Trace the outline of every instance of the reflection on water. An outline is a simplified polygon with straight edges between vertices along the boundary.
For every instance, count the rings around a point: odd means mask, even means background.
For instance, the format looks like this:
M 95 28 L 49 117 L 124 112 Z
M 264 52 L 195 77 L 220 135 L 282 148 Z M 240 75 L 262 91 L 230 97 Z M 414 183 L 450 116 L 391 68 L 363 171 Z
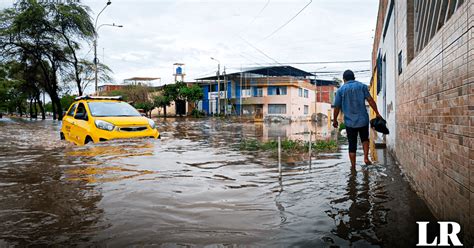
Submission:
M 309 122 L 292 122 L 288 124 L 274 123 L 256 123 L 256 128 L 261 130 L 261 137 L 264 141 L 269 140 L 273 140 L 279 137 L 286 138 L 293 140 L 302 140 L 306 141 L 309 140 L 309 131 L 314 135 L 315 134 L 318 139 L 331 139 L 331 131 L 333 131 L 333 127 L 329 127 L 324 123 L 317 123 L 307 121 Z M 314 139 L 314 137 L 311 138 Z
M 332 209 L 328 211 L 328 215 L 335 220 L 336 227 L 333 231 L 341 238 L 348 240 L 352 243 L 361 240 L 366 240 L 377 244 L 378 240 L 375 234 L 375 226 L 373 222 L 373 213 L 369 197 L 370 190 L 369 183 L 369 172 L 364 169 L 359 174 L 362 174 L 361 178 L 358 178 L 358 173 L 355 169 L 352 169 L 348 177 L 346 193 L 343 197 L 333 200 L 330 202 Z
M 0 219 L 0 245 L 39 245 L 122 246 L 156 244 L 175 246 L 199 245 L 288 246 L 311 247 L 360 245 L 365 246 L 397 246 L 398 239 L 390 238 L 395 226 L 401 230 L 413 230 L 415 221 L 419 218 L 428 219 L 433 218 L 426 207 L 408 187 L 391 159 L 386 164 L 367 167 L 357 167 L 357 171 L 352 171 L 346 158 L 347 146 L 342 146 L 341 153 L 320 155 L 311 165 L 297 157 L 286 157 L 283 166 L 283 180 L 279 182 L 275 159 L 259 152 L 241 152 L 235 148 L 242 138 L 270 139 L 278 135 L 305 140 L 304 133 L 309 130 L 320 131 L 323 139 L 325 130 L 310 123 L 292 124 L 258 124 L 212 119 L 177 119 L 157 120 L 163 140 L 129 140 L 113 141 L 79 147 L 58 140 L 59 123 L 50 121 L 29 121 L 3 119 L 0 123 Z M 414 243 L 416 238 L 404 232 L 399 232 L 406 247 Z M 393 212 L 404 213 L 403 222 L 393 216 Z

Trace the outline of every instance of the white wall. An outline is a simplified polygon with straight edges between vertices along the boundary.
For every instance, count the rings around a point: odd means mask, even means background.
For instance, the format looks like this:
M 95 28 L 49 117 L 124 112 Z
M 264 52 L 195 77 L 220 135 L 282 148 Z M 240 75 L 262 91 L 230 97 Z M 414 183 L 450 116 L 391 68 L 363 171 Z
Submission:
M 382 83 L 382 88 L 377 97 L 377 104 L 380 114 L 386 119 L 388 127 L 390 131 L 390 135 L 386 135 L 386 144 L 389 149 L 394 149 L 396 141 L 395 137 L 396 131 L 396 119 L 395 102 L 396 92 L 395 84 L 397 69 L 398 52 L 396 51 L 395 42 L 395 12 L 393 12 L 390 18 L 389 25 L 386 32 L 385 38 L 382 38 L 380 42 L 380 48 L 379 52 L 383 59 L 385 56 L 385 70 L 381 71 L 386 75 L 382 75 L 382 79 L 385 79 L 385 83 Z M 382 134 L 378 134 L 381 139 L 383 138 Z

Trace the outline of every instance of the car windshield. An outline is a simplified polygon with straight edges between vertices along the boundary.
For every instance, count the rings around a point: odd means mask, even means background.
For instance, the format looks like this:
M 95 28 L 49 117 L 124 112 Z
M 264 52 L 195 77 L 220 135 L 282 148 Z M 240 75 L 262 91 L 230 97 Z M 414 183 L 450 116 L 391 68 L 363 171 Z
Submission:
M 133 107 L 129 104 L 125 102 L 89 102 L 88 104 L 92 116 L 100 117 L 113 116 L 141 116 L 139 112 Z

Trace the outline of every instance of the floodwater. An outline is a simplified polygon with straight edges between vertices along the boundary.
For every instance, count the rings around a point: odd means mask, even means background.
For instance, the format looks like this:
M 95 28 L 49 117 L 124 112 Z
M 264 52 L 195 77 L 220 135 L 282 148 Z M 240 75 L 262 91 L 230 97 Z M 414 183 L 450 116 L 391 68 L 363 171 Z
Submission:
M 278 179 L 277 161 L 273 153 L 243 152 L 238 149 L 238 143 L 244 138 L 270 138 L 283 133 L 291 138 L 292 130 L 305 130 L 305 126 L 289 128 L 283 124 L 268 125 L 212 119 L 158 119 L 158 126 L 163 138 L 159 140 L 128 140 L 107 142 L 79 147 L 58 139 L 59 122 L 49 121 L 33 121 L 3 118 L 0 122 L 0 246 L 99 246 L 118 247 L 152 245 L 171 247 L 210 245 L 216 247 L 239 246 L 288 247 L 337 247 L 358 246 L 410 247 L 417 243 L 417 220 L 435 220 L 426 206 L 410 189 L 393 160 L 383 150 L 379 150 L 380 162 L 372 166 L 358 165 L 355 171 L 351 170 L 346 154 L 347 146 L 341 145 L 340 153 L 322 154 L 310 166 L 305 158 L 285 157 L 282 166 L 282 181 Z

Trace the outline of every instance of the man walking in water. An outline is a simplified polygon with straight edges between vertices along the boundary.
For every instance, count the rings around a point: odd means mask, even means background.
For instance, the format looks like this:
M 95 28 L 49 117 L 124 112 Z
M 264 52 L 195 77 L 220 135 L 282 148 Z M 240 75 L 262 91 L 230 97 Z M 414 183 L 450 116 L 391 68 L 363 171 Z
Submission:
M 341 109 L 344 114 L 344 121 L 346 128 L 349 145 L 349 157 L 353 168 L 355 168 L 356 162 L 357 138 L 359 136 L 363 145 L 364 159 L 365 164 L 370 165 L 371 163 L 368 157 L 369 147 L 369 118 L 365 104 L 366 99 L 371 108 L 375 111 L 377 118 L 381 118 L 375 102 L 369 93 L 368 86 L 355 80 L 354 73 L 350 70 L 346 70 L 343 74 L 344 85 L 336 92 L 334 103 L 333 127 L 338 128 L 338 123 L 337 118 Z

